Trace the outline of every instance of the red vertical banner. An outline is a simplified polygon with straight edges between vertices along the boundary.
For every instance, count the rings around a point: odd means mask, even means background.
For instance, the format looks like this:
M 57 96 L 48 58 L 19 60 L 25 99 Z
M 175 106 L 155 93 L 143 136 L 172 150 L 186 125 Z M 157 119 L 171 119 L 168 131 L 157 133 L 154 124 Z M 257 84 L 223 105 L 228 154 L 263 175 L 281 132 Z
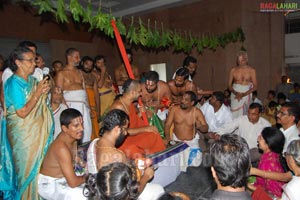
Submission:
M 111 22 L 111 24 L 113 28 L 115 37 L 116 37 L 117 43 L 126 69 L 128 74 L 131 79 L 134 79 L 134 75 L 130 64 L 127 55 L 124 45 L 124 44 L 120 35 L 119 31 L 117 27 L 114 19 L 112 19 Z M 144 121 L 149 125 L 149 123 L 145 112 L 142 112 L 142 116 Z M 138 101 L 139 105 L 142 106 L 143 106 L 141 99 L 141 96 Z

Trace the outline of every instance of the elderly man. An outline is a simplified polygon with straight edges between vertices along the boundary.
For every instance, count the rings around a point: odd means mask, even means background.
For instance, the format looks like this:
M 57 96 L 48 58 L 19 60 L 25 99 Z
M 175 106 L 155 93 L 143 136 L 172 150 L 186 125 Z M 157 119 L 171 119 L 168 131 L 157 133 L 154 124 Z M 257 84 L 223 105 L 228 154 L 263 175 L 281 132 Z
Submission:
M 74 48 L 70 48 L 66 50 L 66 54 L 67 64 L 61 71 L 59 71 L 55 79 L 56 86 L 60 87 L 63 92 L 65 101 L 70 108 L 74 108 L 78 110 L 82 113 L 83 117 L 84 125 L 84 134 L 82 142 L 90 141 L 91 137 L 92 129 L 90 114 L 90 109 L 89 107 L 87 94 L 85 90 L 84 80 L 82 72 L 77 68 L 80 63 L 80 55 L 78 50 Z
M 253 162 L 257 162 L 260 158 L 260 153 L 258 152 L 257 143 L 257 139 L 261 132 L 265 127 L 270 127 L 271 125 L 269 122 L 260 116 L 262 111 L 262 107 L 260 104 L 256 103 L 252 103 L 249 107 L 248 111 L 248 115 L 240 116 L 239 118 L 235 119 L 230 123 L 226 124 L 218 130 L 218 134 L 221 135 L 228 133 L 233 133 L 235 130 L 237 134 L 242 137 L 246 140 L 249 146 L 251 152 L 250 157 L 251 155 L 251 161 Z
M 228 87 L 231 92 L 231 109 L 233 117 L 233 118 L 237 118 L 242 115 L 246 115 L 248 107 L 250 103 L 251 97 L 252 92 L 256 90 L 257 89 L 256 70 L 250 66 L 248 64 L 248 56 L 246 52 L 242 51 L 238 52 L 237 61 L 238 66 L 232 68 L 230 72 L 229 78 Z

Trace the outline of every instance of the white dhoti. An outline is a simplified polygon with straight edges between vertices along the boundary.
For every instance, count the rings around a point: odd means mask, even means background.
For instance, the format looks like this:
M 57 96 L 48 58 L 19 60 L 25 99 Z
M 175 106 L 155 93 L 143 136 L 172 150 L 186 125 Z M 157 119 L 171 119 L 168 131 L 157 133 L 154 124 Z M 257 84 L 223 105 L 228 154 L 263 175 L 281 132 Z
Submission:
M 195 167 L 200 166 L 200 165 L 202 161 L 202 150 L 199 145 L 199 134 L 196 134 L 194 138 L 191 140 L 185 140 L 183 141 L 177 138 L 175 134 L 173 132 L 173 140 L 176 141 L 180 141 L 185 143 L 190 147 L 186 148 L 182 153 L 181 151 L 180 155 L 181 156 L 180 161 L 181 171 L 186 171 L 186 168 L 189 166 L 193 166 Z
M 238 116 L 246 115 L 251 101 L 252 94 L 245 96 L 241 99 L 239 101 L 233 93 L 231 93 L 231 110 L 233 119 L 240 117 Z M 241 93 L 247 92 L 252 86 L 252 84 L 248 85 L 233 84 L 233 86 L 232 86 L 235 91 Z
M 84 128 L 84 132 L 82 140 L 83 143 L 86 142 L 90 141 L 91 137 L 92 130 L 92 126 L 90 114 L 90 110 L 88 102 L 87 95 L 85 90 L 75 90 L 73 91 L 64 91 L 64 98 L 69 108 L 73 108 L 76 109 L 81 112 L 82 116 L 83 116 Z
M 38 177 L 38 192 L 40 196 L 44 199 L 51 200 L 84 200 L 88 199 L 83 195 L 83 187 L 79 187 L 73 188 L 69 187 L 65 178 L 55 178 L 41 174 L 39 174 Z

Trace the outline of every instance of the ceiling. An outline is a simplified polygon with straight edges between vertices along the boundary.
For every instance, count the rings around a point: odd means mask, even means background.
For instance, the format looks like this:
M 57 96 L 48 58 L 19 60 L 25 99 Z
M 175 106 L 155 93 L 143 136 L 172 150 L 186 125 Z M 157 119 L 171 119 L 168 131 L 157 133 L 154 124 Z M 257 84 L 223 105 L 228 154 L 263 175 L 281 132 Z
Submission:
M 90 0 L 92 4 L 94 11 L 97 11 L 100 5 L 101 5 L 101 11 L 105 13 L 109 13 L 111 12 L 113 16 L 118 17 L 126 16 L 131 15 L 140 14 L 163 8 L 166 8 L 175 7 L 192 3 L 202 1 L 200 0 Z M 89 0 L 78 0 L 84 8 L 86 6 Z M 52 0 L 53 4 L 56 5 L 57 0 Z

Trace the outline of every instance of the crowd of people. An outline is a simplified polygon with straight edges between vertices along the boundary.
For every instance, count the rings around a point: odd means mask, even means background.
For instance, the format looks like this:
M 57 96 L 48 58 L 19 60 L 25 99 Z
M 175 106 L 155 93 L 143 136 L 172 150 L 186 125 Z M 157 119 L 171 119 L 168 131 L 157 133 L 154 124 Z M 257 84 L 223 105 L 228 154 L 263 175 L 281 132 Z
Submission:
M 167 193 L 161 185 L 150 182 L 155 172 L 149 155 L 164 151 L 171 145 L 182 142 L 189 145 L 180 161 L 186 166 L 200 166 L 204 154 L 210 159 L 202 166 L 211 168 L 212 175 L 217 185 L 216 191 L 212 194 L 211 199 L 256 199 L 279 198 L 296 200 L 300 199 L 300 192 L 296 190 L 300 185 L 300 142 L 298 124 L 300 113 L 300 88 L 298 83 L 289 84 L 285 75 L 275 90 L 269 90 L 266 100 L 259 100 L 257 94 L 258 86 L 255 69 L 248 65 L 248 57 L 246 52 L 240 51 L 237 56 L 237 64 L 230 72 L 226 91 L 212 91 L 200 89 L 194 76 L 197 71 L 197 59 L 191 56 L 185 58 L 182 66 L 175 71 L 172 79 L 166 82 L 160 80 L 158 72 L 150 71 L 140 74 L 139 68 L 133 65 L 133 56 L 131 50 L 126 50 L 134 75 L 134 79 L 129 78 L 124 64 L 114 68 L 114 80 L 107 70 L 105 57 L 101 55 L 95 57 L 81 56 L 78 49 L 69 47 L 66 51 L 66 64 L 58 60 L 54 61 L 51 67 L 47 67 L 41 54 L 37 53 L 37 47 L 32 41 L 23 41 L 12 51 L 6 62 L 0 55 L 1 95 L 1 148 L 0 157 L 1 165 L 0 190 L 2 199 L 86 199 L 90 198 L 99 199 L 190 199 L 187 195 L 175 192 Z M 86 160 L 79 154 L 80 145 L 87 146 Z M 256 176 L 256 181 L 249 183 L 249 175 Z

